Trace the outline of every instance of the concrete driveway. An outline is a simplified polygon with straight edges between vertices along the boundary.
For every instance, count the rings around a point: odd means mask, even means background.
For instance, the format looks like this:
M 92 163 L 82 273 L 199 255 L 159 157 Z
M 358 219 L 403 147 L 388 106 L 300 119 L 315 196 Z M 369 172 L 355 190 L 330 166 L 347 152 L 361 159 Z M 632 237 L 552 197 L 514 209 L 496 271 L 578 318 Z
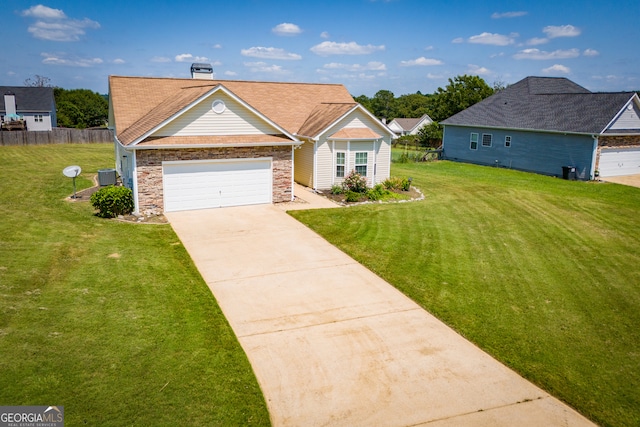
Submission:
M 601 178 L 602 181 L 614 183 L 636 187 L 640 187 L 640 173 L 635 175 L 631 175 L 611 177 L 605 177 Z
M 171 213 L 167 216 L 223 310 L 248 357 L 264 394 L 273 426 L 419 426 L 587 426 L 592 424 L 576 412 L 506 368 L 460 336 L 391 286 L 274 205 L 254 206 Z

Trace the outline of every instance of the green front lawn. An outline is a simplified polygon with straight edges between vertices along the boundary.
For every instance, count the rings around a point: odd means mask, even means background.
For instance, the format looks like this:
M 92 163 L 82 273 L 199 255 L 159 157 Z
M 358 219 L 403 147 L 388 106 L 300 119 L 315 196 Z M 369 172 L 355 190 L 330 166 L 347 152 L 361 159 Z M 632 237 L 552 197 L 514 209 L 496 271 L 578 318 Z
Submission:
M 96 218 L 88 202 L 72 203 L 62 200 L 72 192 L 72 181 L 61 174 L 65 166 L 79 164 L 84 170 L 78 181 L 78 189 L 91 186 L 88 176 L 113 165 L 113 144 L 0 147 L 0 368 L 0 405 L 64 405 L 66 425 L 116 426 L 133 425 L 269 425 L 269 418 L 264 399 L 245 355 L 210 291 L 169 225 L 133 224 Z
M 608 426 L 640 426 L 640 189 L 611 184 L 576 182 L 502 169 L 446 162 L 393 164 L 392 175 L 413 177 L 413 182 L 425 193 L 425 200 L 413 203 L 373 204 L 341 209 L 290 212 L 297 218 L 391 283 L 425 308 L 504 363 L 600 424 Z

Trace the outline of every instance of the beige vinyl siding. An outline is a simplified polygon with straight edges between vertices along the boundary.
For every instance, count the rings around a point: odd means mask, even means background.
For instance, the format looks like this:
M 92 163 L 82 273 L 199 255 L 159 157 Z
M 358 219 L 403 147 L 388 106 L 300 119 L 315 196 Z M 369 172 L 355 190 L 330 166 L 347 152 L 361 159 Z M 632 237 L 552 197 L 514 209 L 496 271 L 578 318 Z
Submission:
M 223 92 L 216 92 L 202 101 L 180 116 L 153 134 L 153 136 L 187 136 L 210 135 L 243 135 L 276 134 L 281 133 L 256 114 Z M 212 110 L 213 101 L 220 99 L 225 103 L 226 108 L 220 115 Z
M 306 140 L 299 148 L 294 150 L 294 180 L 302 185 L 313 188 L 313 165 L 314 143 Z
M 348 157 L 347 174 L 352 172 L 355 170 L 356 162 L 356 153 L 367 153 L 367 174 L 366 172 L 367 185 L 371 187 L 373 184 L 374 155 L 373 146 L 374 141 L 356 141 L 350 143 L 350 150 L 347 157 Z
M 331 147 L 331 142 L 324 139 L 317 143 L 318 147 L 316 153 L 316 165 L 317 169 L 316 176 L 317 182 L 315 188 L 320 189 L 330 189 L 333 184 L 334 174 L 333 167 L 334 163 L 333 154 Z
M 390 177 L 391 149 L 391 144 L 389 139 L 388 143 L 386 140 L 388 137 L 383 141 L 376 141 L 376 164 L 377 162 L 376 171 L 376 184 L 382 182 Z

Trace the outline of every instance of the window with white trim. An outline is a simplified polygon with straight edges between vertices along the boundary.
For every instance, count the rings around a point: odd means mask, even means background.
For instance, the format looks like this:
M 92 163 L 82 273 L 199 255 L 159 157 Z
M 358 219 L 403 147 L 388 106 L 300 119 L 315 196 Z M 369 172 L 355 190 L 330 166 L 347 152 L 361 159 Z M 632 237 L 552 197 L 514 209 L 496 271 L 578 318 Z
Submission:
M 470 149 L 473 150 L 477 150 L 478 144 L 479 133 L 471 133 L 470 136 Z
M 367 158 L 368 153 L 366 152 L 356 152 L 355 155 L 355 171 L 362 176 L 366 177 L 367 175 Z
M 485 147 L 491 147 L 492 145 L 492 134 L 483 134 L 482 137 L 482 146 Z
M 336 152 L 336 177 L 340 178 L 344 178 L 345 174 L 346 158 L 346 153 L 344 152 Z
M 505 136 L 505 147 L 507 147 L 507 148 L 511 147 L 511 136 Z
M 39 114 L 35 114 L 37 115 L 34 115 L 34 121 L 37 122 L 43 122 L 43 115 Z

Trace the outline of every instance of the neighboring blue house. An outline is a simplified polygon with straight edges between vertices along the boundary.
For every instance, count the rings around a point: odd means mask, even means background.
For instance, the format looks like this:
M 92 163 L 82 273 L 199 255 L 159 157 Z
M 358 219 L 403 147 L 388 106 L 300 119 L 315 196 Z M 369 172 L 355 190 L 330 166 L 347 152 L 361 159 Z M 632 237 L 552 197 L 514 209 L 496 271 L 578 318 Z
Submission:
M 574 177 L 583 180 L 592 179 L 596 176 L 610 176 L 636 174 L 640 173 L 640 98 L 634 92 L 594 93 L 564 78 L 527 77 L 484 100 L 444 120 L 443 157 L 450 160 L 510 168 L 554 176 Z

